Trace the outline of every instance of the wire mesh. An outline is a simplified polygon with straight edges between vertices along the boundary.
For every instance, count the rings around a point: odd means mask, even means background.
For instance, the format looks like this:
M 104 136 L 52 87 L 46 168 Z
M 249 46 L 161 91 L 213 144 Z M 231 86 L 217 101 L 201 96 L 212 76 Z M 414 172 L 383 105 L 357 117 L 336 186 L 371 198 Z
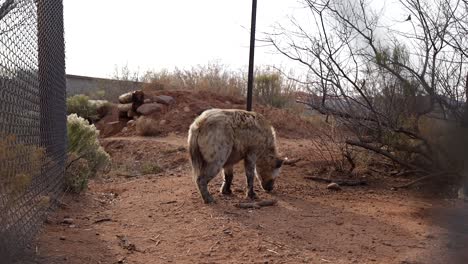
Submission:
M 21 252 L 34 237 L 46 214 L 53 206 L 61 190 L 66 154 L 65 62 L 64 55 L 63 12 L 62 0 L 0 0 L 0 260 Z

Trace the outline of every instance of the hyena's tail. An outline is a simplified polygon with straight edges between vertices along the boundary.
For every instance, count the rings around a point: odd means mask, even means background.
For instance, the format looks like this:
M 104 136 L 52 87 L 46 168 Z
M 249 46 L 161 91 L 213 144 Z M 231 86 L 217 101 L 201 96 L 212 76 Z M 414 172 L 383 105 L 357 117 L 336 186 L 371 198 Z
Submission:
M 188 145 L 190 158 L 194 176 L 195 177 L 199 176 L 202 169 L 204 165 L 204 160 L 199 148 L 198 141 L 199 130 L 198 128 L 194 128 L 190 127 L 189 134 Z

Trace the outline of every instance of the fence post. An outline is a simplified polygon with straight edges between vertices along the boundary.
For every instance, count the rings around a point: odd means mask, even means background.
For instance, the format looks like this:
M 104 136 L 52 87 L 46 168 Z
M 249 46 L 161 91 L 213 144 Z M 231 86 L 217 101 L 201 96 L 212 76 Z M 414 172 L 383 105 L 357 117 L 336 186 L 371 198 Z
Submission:
M 253 0 L 252 3 L 252 7 L 251 28 L 250 44 L 249 65 L 248 79 L 247 96 L 247 111 L 252 111 L 253 84 L 254 78 L 253 74 L 254 68 L 254 61 L 255 39 L 256 19 L 257 1 L 258 0 Z
M 66 106 L 65 102 L 66 98 L 65 63 L 64 29 L 63 18 L 63 4 L 62 0 L 37 0 L 38 51 L 38 60 L 39 68 L 38 72 L 40 103 L 40 131 L 41 145 L 46 148 L 47 156 L 52 156 L 61 155 L 66 149 Z M 58 159 L 62 164 L 62 168 L 64 163 L 64 159 Z

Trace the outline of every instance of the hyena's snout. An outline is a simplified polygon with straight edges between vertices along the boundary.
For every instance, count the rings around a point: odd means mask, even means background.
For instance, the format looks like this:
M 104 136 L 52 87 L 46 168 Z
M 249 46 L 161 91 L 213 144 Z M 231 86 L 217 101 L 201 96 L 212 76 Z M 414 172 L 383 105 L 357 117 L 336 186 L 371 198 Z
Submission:
M 267 181 L 263 183 L 262 182 L 262 187 L 265 191 L 270 192 L 273 190 L 274 186 L 274 180 L 271 180 Z

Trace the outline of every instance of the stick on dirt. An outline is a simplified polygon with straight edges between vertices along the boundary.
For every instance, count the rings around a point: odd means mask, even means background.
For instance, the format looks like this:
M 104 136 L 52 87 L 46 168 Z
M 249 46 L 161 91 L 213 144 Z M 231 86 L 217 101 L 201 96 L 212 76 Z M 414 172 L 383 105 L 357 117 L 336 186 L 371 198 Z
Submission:
M 94 224 L 105 222 L 112 221 L 112 219 L 110 218 L 101 218 L 103 219 L 99 219 L 95 221 L 94 220 Z
M 355 180 L 337 179 L 329 179 L 317 177 L 309 176 L 307 176 L 303 178 L 306 179 L 320 182 L 331 183 L 336 183 L 341 186 L 354 186 L 367 185 L 367 182 L 362 180 Z
M 236 207 L 243 209 L 247 209 L 254 208 L 256 209 L 267 206 L 272 206 L 278 203 L 277 202 L 276 200 L 262 200 L 264 201 L 252 202 L 247 202 L 236 204 Z
M 297 158 L 295 159 L 288 159 L 284 160 L 283 164 L 286 165 L 294 165 L 298 162 L 302 160 L 301 158 Z

